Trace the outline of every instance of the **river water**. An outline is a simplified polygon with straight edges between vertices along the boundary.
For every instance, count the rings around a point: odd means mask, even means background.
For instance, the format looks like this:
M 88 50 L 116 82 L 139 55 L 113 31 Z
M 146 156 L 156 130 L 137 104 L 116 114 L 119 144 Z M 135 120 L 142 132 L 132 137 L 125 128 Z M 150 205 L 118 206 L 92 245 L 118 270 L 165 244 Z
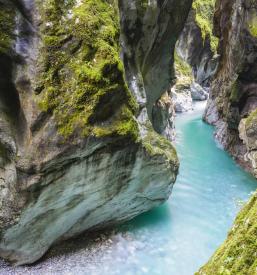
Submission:
M 200 102 L 192 112 L 181 115 L 176 118 L 177 137 L 176 146 L 181 162 L 180 172 L 171 197 L 167 203 L 160 207 L 135 219 L 109 235 L 99 237 L 92 243 L 88 244 L 82 240 L 73 241 L 73 247 L 65 253 L 59 253 L 47 258 L 36 266 L 32 267 L 13 269 L 3 265 L 1 274 L 64 274 L 139 275 L 143 274 L 156 275 L 193 275 L 209 258 L 226 237 L 228 231 L 237 213 L 253 191 L 257 189 L 257 182 L 252 176 L 242 170 L 215 142 L 213 138 L 213 128 L 201 121 L 204 105 Z

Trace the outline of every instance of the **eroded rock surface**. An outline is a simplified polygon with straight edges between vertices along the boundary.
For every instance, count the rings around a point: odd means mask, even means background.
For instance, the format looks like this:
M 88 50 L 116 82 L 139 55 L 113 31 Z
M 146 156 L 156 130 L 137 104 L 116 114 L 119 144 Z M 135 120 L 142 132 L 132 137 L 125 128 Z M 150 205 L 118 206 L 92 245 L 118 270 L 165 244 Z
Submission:
M 152 122 L 155 130 L 159 133 L 165 132 L 168 137 L 173 127 L 170 122 L 170 99 L 164 103 L 163 94 L 174 84 L 175 78 L 175 73 L 172 65 L 174 61 L 173 54 L 176 42 L 182 30 L 192 4 L 192 0 L 172 0 L 166 1 L 162 0 L 146 1 L 135 0 L 131 1 L 121 0 L 119 2 L 121 18 L 121 42 L 123 50 L 123 57 L 127 80 L 130 88 L 136 95 L 138 101 L 143 112 L 147 109 L 148 116 Z M 161 109 L 163 114 L 160 118 L 159 111 L 156 114 L 156 109 Z M 166 127 L 166 131 L 160 124 Z
M 172 135 L 172 106 L 170 100 L 165 94 L 174 77 L 172 52 L 191 5 L 191 0 L 147 1 L 119 1 L 119 11 L 116 1 L 64 1 L 44 0 L 8 1 L 0 0 L 0 142 L 0 205 L 0 225 L 1 231 L 0 256 L 18 265 L 35 262 L 46 252 L 53 243 L 75 236 L 84 231 L 107 227 L 129 219 L 162 203 L 169 197 L 178 171 L 178 159 L 172 144 L 153 130 L 152 123 L 158 132 L 167 136 Z M 120 34 L 125 68 L 120 59 Z M 119 12 L 121 17 L 121 29 L 120 33 Z

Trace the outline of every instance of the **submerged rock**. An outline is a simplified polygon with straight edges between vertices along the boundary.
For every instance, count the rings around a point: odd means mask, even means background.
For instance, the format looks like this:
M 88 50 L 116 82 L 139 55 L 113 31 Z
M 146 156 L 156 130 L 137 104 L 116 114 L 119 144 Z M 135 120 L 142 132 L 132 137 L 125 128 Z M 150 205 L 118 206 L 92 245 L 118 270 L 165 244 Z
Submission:
M 116 1 L 45 1 L 0 1 L 0 64 L 0 161 L 1 165 L 0 178 L 0 227 L 1 231 L 0 256 L 18 265 L 32 263 L 42 257 L 52 244 L 77 235 L 86 230 L 93 230 L 121 223 L 164 202 L 170 195 L 178 170 L 178 159 L 174 148 L 168 140 L 155 132 L 151 123 L 158 132 L 167 136 L 171 135 L 172 126 L 170 101 L 164 95 L 174 76 L 172 69 L 173 60 L 171 53 L 191 5 L 191 0 L 165 1 L 165 5 L 160 1 L 147 3 L 140 1 L 119 1 L 121 20 L 121 41 L 125 71 L 120 58 L 120 26 Z

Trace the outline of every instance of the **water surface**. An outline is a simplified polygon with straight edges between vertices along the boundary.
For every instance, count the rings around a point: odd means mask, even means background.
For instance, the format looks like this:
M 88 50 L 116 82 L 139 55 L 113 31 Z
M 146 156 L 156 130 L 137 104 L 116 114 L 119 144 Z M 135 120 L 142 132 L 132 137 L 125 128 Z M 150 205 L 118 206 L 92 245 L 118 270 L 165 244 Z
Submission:
M 161 207 L 139 217 L 129 223 L 125 229 L 131 236 L 127 239 L 121 236 L 116 248 L 114 247 L 111 253 L 112 262 L 105 262 L 105 269 L 114 274 L 130 274 L 191 275 L 204 264 L 224 240 L 230 227 L 243 202 L 247 200 L 252 192 L 257 189 L 257 182 L 252 176 L 242 170 L 227 153 L 220 149 L 213 139 L 213 128 L 202 121 L 203 104 L 199 103 L 193 112 L 178 116 L 176 120 L 177 136 L 176 146 L 181 162 L 180 172 L 171 197 L 169 201 Z M 106 268 L 111 263 L 112 269 Z

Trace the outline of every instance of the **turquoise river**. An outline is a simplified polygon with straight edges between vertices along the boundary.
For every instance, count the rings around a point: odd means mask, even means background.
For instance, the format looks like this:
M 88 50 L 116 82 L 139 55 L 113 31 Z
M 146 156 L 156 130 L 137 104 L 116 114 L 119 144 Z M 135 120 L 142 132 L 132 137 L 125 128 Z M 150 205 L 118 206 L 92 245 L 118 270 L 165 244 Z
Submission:
M 13 268 L 4 263 L 0 263 L 0 274 L 49 274 L 136 275 L 146 274 L 153 275 L 193 275 L 209 258 L 226 237 L 227 233 L 233 222 L 237 213 L 253 191 L 257 189 L 257 181 L 250 175 L 242 170 L 227 153 L 220 149 L 213 139 L 213 128 L 201 121 L 204 105 L 200 102 L 192 112 L 177 116 L 176 121 L 177 140 L 176 145 L 181 163 L 180 172 L 171 197 L 164 205 L 150 212 L 140 216 L 111 233 L 98 236 L 96 240 L 88 242 L 88 238 L 69 241 L 61 245 L 35 266 Z
M 102 271 L 106 270 L 108 274 L 129 274 L 134 275 L 138 274 L 163 275 L 192 275 L 206 262 L 226 237 L 236 215 L 242 205 L 257 188 L 257 182 L 252 176 L 242 170 L 227 153 L 220 149 L 213 139 L 213 128 L 202 121 L 204 103 L 198 103 L 194 111 L 176 117 L 176 125 L 177 137 L 176 146 L 181 162 L 180 172 L 171 197 L 168 202 L 161 207 L 139 217 L 129 224 L 125 230 L 129 231 L 132 236 L 127 240 L 120 237 L 120 241 L 112 250 L 111 262 L 104 262 Z M 111 264 L 111 268 L 106 267 Z

